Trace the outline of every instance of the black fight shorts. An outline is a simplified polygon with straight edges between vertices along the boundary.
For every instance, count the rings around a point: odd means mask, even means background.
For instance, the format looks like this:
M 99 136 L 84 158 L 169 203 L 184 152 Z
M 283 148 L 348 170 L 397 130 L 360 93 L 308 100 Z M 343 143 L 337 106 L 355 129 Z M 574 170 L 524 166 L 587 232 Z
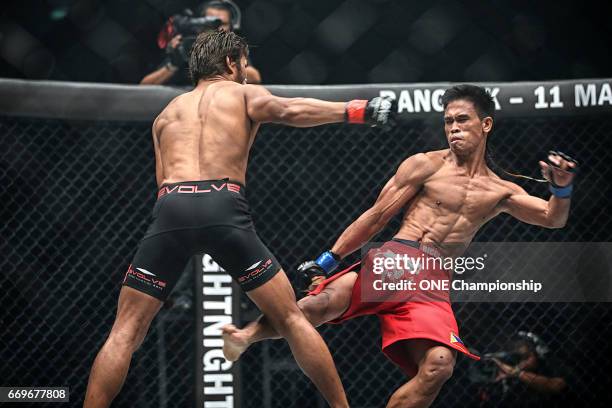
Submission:
M 164 301 L 172 290 L 191 257 L 197 254 L 207 253 L 237 281 L 244 291 L 250 291 L 262 285 L 272 278 L 280 269 L 279 263 L 256 234 L 246 199 L 244 186 L 228 179 L 182 182 L 162 186 L 158 193 L 158 199 L 153 210 L 153 219 L 125 275 L 123 284 Z

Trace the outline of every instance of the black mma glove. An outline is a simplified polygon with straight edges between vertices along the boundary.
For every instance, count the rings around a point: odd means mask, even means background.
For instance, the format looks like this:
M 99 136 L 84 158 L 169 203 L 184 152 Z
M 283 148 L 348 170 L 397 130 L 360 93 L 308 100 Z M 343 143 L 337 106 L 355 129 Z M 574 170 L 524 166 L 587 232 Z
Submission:
M 550 151 L 546 161 L 546 166 L 541 168 L 543 175 L 550 183 L 550 192 L 555 196 L 559 198 L 570 198 L 573 189 L 572 185 L 574 177 L 578 167 L 578 162 L 567 154 L 559 151 Z
M 304 262 L 298 266 L 297 271 L 299 276 L 301 276 L 303 282 L 302 287 L 308 288 L 304 291 L 312 291 L 320 282 L 328 277 L 329 273 L 333 272 L 337 267 L 341 259 L 335 254 L 330 251 L 326 251 L 319 256 L 316 260 Z
M 346 122 L 353 124 L 369 124 L 373 127 L 378 126 L 382 127 L 386 129 L 393 125 L 396 112 L 396 104 L 394 100 L 386 97 L 376 97 L 370 100 L 352 100 L 347 103 L 345 109 L 345 116 Z

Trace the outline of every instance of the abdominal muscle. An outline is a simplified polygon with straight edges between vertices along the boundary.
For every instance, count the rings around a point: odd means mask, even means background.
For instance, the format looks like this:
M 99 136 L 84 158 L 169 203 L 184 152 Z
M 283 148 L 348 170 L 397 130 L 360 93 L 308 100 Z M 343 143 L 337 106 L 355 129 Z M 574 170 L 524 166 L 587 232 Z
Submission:
M 444 256 L 459 256 L 467 247 L 474 237 L 478 229 L 482 225 L 477 225 L 464 217 L 461 213 L 441 208 L 432 208 L 422 202 L 414 202 L 406 212 L 400 228 L 394 238 L 410 240 L 432 245 L 440 249 Z

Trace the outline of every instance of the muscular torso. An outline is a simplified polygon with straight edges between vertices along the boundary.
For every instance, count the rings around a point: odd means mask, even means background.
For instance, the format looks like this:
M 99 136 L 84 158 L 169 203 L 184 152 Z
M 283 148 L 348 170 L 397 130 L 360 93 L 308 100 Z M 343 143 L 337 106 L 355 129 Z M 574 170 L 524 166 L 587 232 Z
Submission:
M 176 97 L 160 114 L 153 124 L 153 133 L 156 161 L 156 177 L 158 186 L 174 182 L 228 178 L 244 183 L 249 150 L 254 140 L 258 125 L 252 123 L 247 115 L 245 98 L 239 84 L 229 81 L 213 81 L 200 85 L 192 91 Z
M 481 174 L 471 176 L 463 169 L 457 166 L 451 158 L 448 150 L 428 153 L 433 165 L 433 170 L 416 195 L 408 204 L 401 226 L 395 237 L 399 238 L 434 243 L 443 247 L 456 244 L 468 245 L 480 227 L 501 211 L 500 203 L 512 193 L 510 183 L 499 178 L 488 168 Z

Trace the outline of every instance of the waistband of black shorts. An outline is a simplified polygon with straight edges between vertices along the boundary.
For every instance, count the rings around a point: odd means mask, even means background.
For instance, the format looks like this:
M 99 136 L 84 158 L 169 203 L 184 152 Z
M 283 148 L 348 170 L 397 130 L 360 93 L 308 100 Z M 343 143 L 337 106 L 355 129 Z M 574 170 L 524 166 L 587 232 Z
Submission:
M 159 188 L 157 195 L 157 199 L 169 194 L 210 194 L 225 191 L 242 195 L 245 196 L 245 186 L 239 182 L 225 178 L 223 179 L 188 181 L 183 181 L 174 183 L 164 184 Z
M 392 241 L 398 242 L 422 251 L 423 252 L 431 256 L 440 257 L 441 255 L 440 249 L 436 247 L 433 243 L 430 244 L 417 241 L 409 240 L 398 238 L 392 238 Z

